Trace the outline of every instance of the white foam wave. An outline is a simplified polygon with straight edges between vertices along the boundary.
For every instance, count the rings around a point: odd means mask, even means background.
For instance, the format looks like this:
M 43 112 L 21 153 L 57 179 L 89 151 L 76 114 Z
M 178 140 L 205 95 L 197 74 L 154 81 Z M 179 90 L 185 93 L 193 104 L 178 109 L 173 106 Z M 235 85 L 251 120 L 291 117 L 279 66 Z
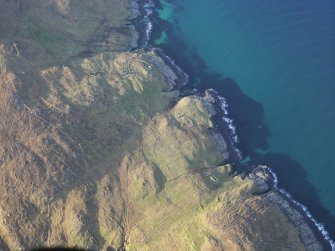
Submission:
M 262 166 L 273 176 L 273 183 L 274 189 L 277 189 L 279 191 L 293 203 L 304 211 L 305 215 L 309 218 L 318 229 L 321 233 L 326 241 L 331 245 L 332 251 L 335 251 L 335 241 L 331 239 L 329 234 L 322 223 L 317 222 L 316 220 L 309 211 L 307 207 L 294 199 L 293 196 L 284 189 L 278 189 L 277 184 L 278 186 L 278 178 L 275 172 L 272 171 L 272 169 L 266 166 Z M 228 105 L 226 99 L 223 97 L 218 95 L 217 91 L 213 89 L 208 89 L 216 94 L 220 101 L 220 106 L 224 114 L 223 121 L 227 124 L 230 131 L 232 140 L 235 144 L 239 142 L 238 137 L 236 133 L 236 128 L 233 123 L 233 120 L 228 117 L 228 109 L 227 111 Z M 146 13 L 144 20 L 146 24 L 146 39 L 147 37 L 146 45 L 150 38 L 151 32 L 153 28 L 153 23 L 150 21 L 150 17 L 153 13 L 153 8 L 156 6 L 152 0 L 148 0 L 148 2 L 144 6 Z M 170 61 L 179 71 L 184 73 L 186 78 L 185 85 L 189 80 L 189 75 L 182 71 L 180 67 L 168 56 L 166 56 Z M 238 148 L 234 144 L 234 150 L 238 157 L 242 160 L 242 154 Z
M 170 57 L 164 53 L 163 52 L 163 51 L 157 48 L 154 48 L 154 50 L 159 50 L 162 54 L 165 59 L 169 62 L 169 64 L 173 65 L 173 66 L 179 73 L 183 74 L 184 78 L 184 81 L 183 86 L 187 85 L 189 81 L 189 75 L 181 69 L 177 63 L 176 65 L 176 62 Z
M 295 200 L 291 194 L 284 189 L 282 188 L 278 190 L 294 204 L 303 210 L 305 214 L 313 223 L 321 233 L 326 241 L 328 241 L 331 246 L 332 250 L 333 251 L 335 251 L 335 241 L 331 239 L 331 238 L 328 231 L 326 229 L 324 225 L 316 220 L 309 211 L 307 207 L 301 203 Z
M 234 148 L 234 150 L 239 159 L 242 159 L 242 155 L 241 151 L 237 148 Z
M 239 139 L 237 134 L 236 131 L 236 127 L 235 127 L 233 119 L 229 118 L 228 115 L 229 115 L 228 112 L 227 107 L 228 109 L 228 104 L 225 98 L 219 95 L 218 94 L 214 89 L 210 89 L 210 91 L 214 92 L 217 96 L 220 101 L 220 106 L 222 110 L 224 115 L 222 118 L 223 122 L 224 121 L 228 128 L 231 140 L 232 140 L 234 150 L 239 159 L 242 159 L 242 155 L 241 151 L 237 148 L 235 144 L 239 143 Z
M 291 194 L 284 189 L 282 188 L 279 189 L 277 185 L 278 185 L 278 178 L 275 172 L 270 168 L 266 166 L 264 166 L 260 167 L 266 170 L 272 175 L 273 181 L 273 188 L 276 189 L 288 199 L 295 205 L 300 208 L 302 209 L 306 216 L 306 217 L 310 219 L 320 232 L 326 241 L 328 241 L 331 246 L 332 250 L 333 251 L 335 251 L 335 241 L 331 239 L 329 234 L 324 225 L 316 220 L 309 211 L 307 207 L 301 203 L 295 200 Z
M 172 58 L 167 55 L 165 55 L 166 57 L 169 61 L 179 72 L 183 73 L 183 74 L 185 78 L 184 86 L 185 85 L 189 82 L 189 75 L 182 70 L 175 62 Z
M 288 193 L 285 189 L 278 189 L 278 178 L 275 172 L 270 168 L 266 166 L 262 166 L 262 168 L 266 169 L 272 176 L 273 180 L 273 188 L 278 190 L 294 204 L 303 210 L 307 218 L 309 218 L 321 233 L 326 241 L 328 241 L 331 246 L 332 250 L 333 251 L 335 251 L 335 241 L 331 239 L 329 234 L 324 225 L 316 220 L 309 211 L 307 207 L 294 199 L 292 195 Z M 221 104 L 220 104 L 225 116 L 223 117 L 223 121 L 227 124 L 229 129 L 232 134 L 232 138 L 235 143 L 238 143 L 238 138 L 236 132 L 236 128 L 233 123 L 233 120 L 227 117 L 228 113 L 227 109 L 228 105 L 224 97 L 222 97 L 218 95 L 219 101 L 220 99 Z M 216 90 L 211 90 L 213 91 L 217 94 Z M 239 151 L 236 147 L 235 150 Z
M 278 182 L 278 178 L 275 172 L 273 172 L 273 170 L 267 166 L 261 166 L 259 167 L 271 174 L 273 181 L 273 188 L 277 189 L 278 187 L 277 188 Z
M 225 115 L 228 115 L 228 112 L 226 108 L 228 107 L 228 105 L 225 98 L 224 98 L 220 96 L 218 96 L 218 97 L 221 102 L 221 107 Z
M 151 21 L 150 22 L 150 17 L 153 13 L 153 9 L 155 6 L 154 2 L 151 0 L 148 1 L 148 2 L 143 5 L 144 11 L 145 9 L 146 15 L 144 17 L 143 21 L 145 22 L 146 28 L 146 39 L 145 44 L 146 46 L 149 40 L 150 40 L 150 36 L 153 28 L 153 25 Z
M 153 27 L 152 23 L 149 21 L 148 21 L 146 25 L 147 25 L 146 28 L 146 36 L 147 38 L 146 43 L 149 41 L 151 32 Z
M 234 143 L 239 143 L 239 140 L 236 132 L 236 128 L 233 122 L 234 122 L 233 119 L 229 118 L 228 115 L 228 111 L 227 109 L 228 105 L 226 99 L 223 97 L 218 95 L 218 97 L 220 101 L 220 106 L 224 114 L 223 118 L 222 118 L 223 120 L 227 125 L 231 135 L 230 135 Z

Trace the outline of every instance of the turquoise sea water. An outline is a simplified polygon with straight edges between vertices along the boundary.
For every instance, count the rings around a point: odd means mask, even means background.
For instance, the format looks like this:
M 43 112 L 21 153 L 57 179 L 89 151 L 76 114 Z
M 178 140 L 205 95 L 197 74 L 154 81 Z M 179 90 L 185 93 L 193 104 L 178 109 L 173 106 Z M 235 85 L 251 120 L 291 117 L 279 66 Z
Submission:
M 240 146 L 245 156 L 250 156 L 255 162 L 269 164 L 278 174 L 280 181 L 279 185 L 289 191 L 297 199 L 307 205 L 318 220 L 324 223 L 334 239 L 335 235 L 335 74 L 335 0 L 273 0 L 269 1 L 259 0 L 162 0 L 159 13 L 161 24 L 153 30 L 153 41 L 158 41 L 157 45 L 174 58 L 191 76 L 191 83 L 199 88 L 214 87 L 220 90 L 221 94 L 227 98 L 240 138 Z

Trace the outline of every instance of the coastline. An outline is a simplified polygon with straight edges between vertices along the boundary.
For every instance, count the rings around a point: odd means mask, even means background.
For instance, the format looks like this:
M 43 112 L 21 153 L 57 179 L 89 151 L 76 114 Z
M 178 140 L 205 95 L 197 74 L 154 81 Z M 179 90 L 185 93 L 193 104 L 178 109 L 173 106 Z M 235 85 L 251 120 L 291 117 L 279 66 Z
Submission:
M 211 116 L 215 126 L 210 130 L 217 142 L 219 152 L 223 141 L 226 144 L 229 152 L 229 159 L 233 164 L 233 175 L 239 175 L 243 178 L 251 179 L 259 185 L 260 191 L 259 195 L 263 196 L 267 200 L 275 205 L 283 211 L 296 228 L 302 241 L 305 245 L 307 250 L 317 250 L 319 241 L 328 250 L 335 251 L 335 243 L 331 238 L 326 228 L 313 217 L 306 206 L 295 200 L 291 194 L 285 190 L 277 187 L 278 179 L 275 173 L 268 166 L 254 165 L 248 162 L 241 163 L 243 156 L 237 146 L 238 140 L 238 136 L 232 119 L 229 118 L 229 114 L 227 109 L 228 105 L 224 97 L 220 96 L 214 89 L 208 89 L 203 92 L 199 92 L 194 89 L 187 89 L 189 77 L 174 61 L 159 48 L 152 48 L 150 44 L 150 35 L 153 26 L 150 17 L 156 9 L 153 9 L 159 5 L 158 0 L 131 0 L 132 4 L 133 14 L 130 27 L 135 27 L 131 31 L 134 35 L 130 46 L 130 50 L 136 50 L 141 49 L 154 51 L 155 55 L 160 58 L 169 69 L 168 71 L 163 65 L 156 65 L 165 76 L 169 85 L 167 91 L 179 91 L 183 87 L 183 91 L 179 92 L 179 96 L 193 96 L 201 100 Z M 137 39 L 135 47 L 134 39 Z M 169 72 L 169 70 L 173 72 L 174 76 Z
M 138 0 L 129 0 L 130 3 L 131 13 L 130 17 L 128 19 L 129 23 L 128 26 L 132 35 L 132 38 L 129 44 L 129 50 L 146 49 L 148 45 L 150 38 L 150 34 L 152 30 L 152 24 L 149 18 L 153 13 L 153 8 L 155 5 L 152 0 L 144 0 L 146 1 Z

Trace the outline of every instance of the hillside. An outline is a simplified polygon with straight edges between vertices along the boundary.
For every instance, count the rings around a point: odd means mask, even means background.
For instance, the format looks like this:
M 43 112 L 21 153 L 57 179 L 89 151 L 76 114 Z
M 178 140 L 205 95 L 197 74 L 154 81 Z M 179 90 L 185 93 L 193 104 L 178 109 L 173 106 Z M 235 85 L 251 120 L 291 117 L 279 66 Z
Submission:
M 228 149 L 222 155 L 211 131 L 213 124 L 209 113 L 200 98 L 194 96 L 179 98 L 177 92 L 167 91 L 170 84 L 165 75 L 175 76 L 166 66 L 162 72 L 163 61 L 152 51 L 128 51 L 133 35 L 128 28 L 131 12 L 128 0 L 91 1 L 67 0 L 46 0 L 10 1 L 0 0 L 0 117 L 0 250 L 24 250 L 35 247 L 52 246 L 78 247 L 95 250 L 111 250 L 121 248 L 128 250 L 307 250 L 322 250 L 321 244 L 313 240 L 307 246 L 300 230 L 293 223 L 291 218 L 269 197 L 277 196 L 275 190 L 259 196 L 260 184 L 251 176 L 243 178 L 231 174 L 231 164 L 220 166 L 229 154 Z

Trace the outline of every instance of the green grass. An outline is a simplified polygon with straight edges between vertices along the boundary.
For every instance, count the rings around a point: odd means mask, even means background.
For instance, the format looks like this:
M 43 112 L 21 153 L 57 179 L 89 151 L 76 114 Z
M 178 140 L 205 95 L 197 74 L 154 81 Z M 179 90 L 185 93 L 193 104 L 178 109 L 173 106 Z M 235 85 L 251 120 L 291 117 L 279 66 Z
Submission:
M 56 32 L 51 32 L 49 31 L 45 28 L 43 28 L 39 21 L 40 20 L 37 20 L 35 16 L 27 16 L 26 19 L 26 24 L 30 30 L 32 34 L 32 39 L 38 39 L 38 41 L 44 44 L 45 43 L 65 43 L 67 39 L 63 36 Z

